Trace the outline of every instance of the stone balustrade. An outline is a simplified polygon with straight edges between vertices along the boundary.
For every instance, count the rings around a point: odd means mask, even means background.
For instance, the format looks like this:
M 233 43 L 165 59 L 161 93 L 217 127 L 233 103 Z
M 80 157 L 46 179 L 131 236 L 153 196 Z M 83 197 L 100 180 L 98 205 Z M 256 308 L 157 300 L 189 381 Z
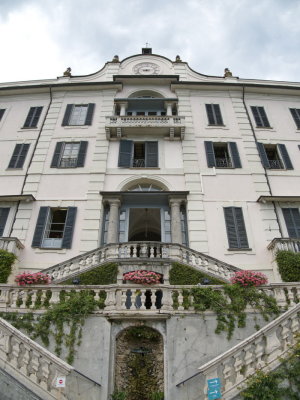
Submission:
M 128 313 L 135 312 L 149 314 L 150 312 L 161 313 L 194 313 L 193 297 L 191 293 L 191 289 L 196 287 L 190 285 L 178 286 L 161 284 L 149 286 L 133 284 L 115 284 L 106 286 L 94 285 L 89 286 L 77 285 L 36 285 L 32 286 L 0 285 L 0 312 L 15 312 L 13 311 L 26 312 L 37 309 L 44 310 L 50 305 L 58 303 L 62 290 L 66 293 L 77 291 L 88 290 L 94 295 L 95 300 L 105 299 L 103 309 L 96 310 L 97 313 Z M 273 284 L 261 287 L 260 289 L 269 295 L 275 297 L 279 306 L 284 310 L 297 304 L 300 300 L 300 283 L 289 283 L 287 284 Z M 222 291 L 222 285 L 212 285 L 208 287 Z M 207 286 L 200 286 L 204 288 Z
M 0 248 L 1 250 L 5 250 L 14 254 L 17 256 L 19 255 L 20 250 L 24 248 L 24 245 L 15 237 L 1 237 L 0 240 Z
M 237 345 L 199 368 L 199 373 L 189 379 L 194 379 L 197 375 L 202 392 L 199 396 L 199 399 L 207 399 L 207 380 L 213 378 L 220 378 L 222 387 L 222 399 L 227 400 L 235 398 L 246 383 L 246 379 L 258 369 L 262 369 L 268 371 L 277 368 L 281 362 L 281 358 L 289 351 L 289 346 L 295 344 L 295 334 L 299 333 L 300 325 L 299 313 L 300 311 L 300 304 L 297 304 L 279 317 Z M 177 384 L 178 387 L 189 380 Z
M 51 276 L 53 282 L 60 282 L 92 269 L 103 264 L 110 262 L 118 262 L 119 264 L 123 261 L 142 262 L 146 265 L 148 262 L 152 265 L 156 262 L 160 263 L 163 261 L 172 262 L 176 262 L 196 268 L 200 271 L 225 281 L 229 281 L 230 277 L 240 269 L 233 266 L 196 251 L 190 249 L 184 246 L 176 244 L 157 242 L 129 242 L 125 243 L 110 244 L 96 249 L 75 257 L 66 261 L 43 270 L 43 272 Z
M 272 251 L 273 254 L 275 258 L 275 256 L 278 251 L 291 251 L 295 253 L 296 253 L 300 252 L 300 239 L 294 238 L 274 238 L 270 244 L 268 246 L 268 250 Z
M 97 383 L 82 375 L 71 366 L 60 359 L 16 329 L 6 321 L 0 318 L 0 367 L 42 399 L 47 400 L 59 399 L 63 400 L 72 399 L 77 400 L 85 398 L 83 393 L 89 391 L 89 400 L 95 400 L 100 398 L 100 384 Z M 66 376 L 66 388 L 61 390 L 55 387 L 56 377 Z M 84 390 L 80 389 L 83 385 Z M 64 393 L 68 393 L 67 397 Z

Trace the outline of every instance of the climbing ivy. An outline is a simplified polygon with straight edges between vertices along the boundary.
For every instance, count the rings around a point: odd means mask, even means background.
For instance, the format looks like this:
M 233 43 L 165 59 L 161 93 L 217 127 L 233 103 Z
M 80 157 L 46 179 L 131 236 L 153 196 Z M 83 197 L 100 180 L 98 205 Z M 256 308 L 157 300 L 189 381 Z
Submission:
M 276 255 L 276 260 L 281 277 L 284 282 L 296 282 L 300 281 L 300 254 L 298 253 L 294 253 L 290 251 L 278 251 Z
M 143 339 L 147 340 L 151 342 L 158 342 L 160 339 L 160 334 L 154 330 L 146 326 L 132 326 L 131 328 L 127 330 L 125 334 L 125 338 L 128 340 L 134 340 L 138 339 L 143 340 Z
M 293 346 L 287 358 L 283 362 L 279 368 L 274 371 L 266 372 L 259 370 L 249 378 L 247 388 L 241 392 L 241 398 L 244 400 L 298 400 L 300 391 L 300 337 L 298 336 L 295 346 Z
M 196 311 L 203 312 L 209 310 L 214 311 L 217 316 L 217 326 L 215 332 L 218 334 L 222 332 L 227 332 L 227 339 L 231 338 L 236 327 L 243 328 L 246 324 L 246 311 L 247 306 L 251 306 L 255 311 L 259 312 L 267 322 L 270 317 L 279 315 L 280 311 L 275 298 L 270 296 L 254 287 L 245 288 L 238 285 L 225 284 L 222 290 L 206 287 L 197 287 L 190 289 L 184 289 L 183 293 L 183 301 L 182 305 L 186 310 L 192 305 Z M 173 298 L 173 304 L 174 308 L 178 308 L 178 292 L 175 291 Z M 257 324 L 257 329 L 260 329 Z
M 76 346 L 80 346 L 81 342 L 82 328 L 87 317 L 98 308 L 104 309 L 105 293 L 100 293 L 99 300 L 95 300 L 93 291 L 81 291 L 79 292 L 62 293 L 59 303 L 51 305 L 45 313 L 36 317 L 31 313 L 26 314 L 14 313 L 0 313 L 1 317 L 9 321 L 15 328 L 25 330 L 33 340 L 40 338 L 45 346 L 49 347 L 49 337 L 53 335 L 55 342 L 55 351 L 56 355 L 60 356 L 63 344 L 67 348 L 68 352 L 66 359 L 68 363 L 72 364 L 74 357 Z
M 0 250 L 0 283 L 7 283 L 8 278 L 11 273 L 13 263 L 14 263 L 17 257 L 14 254 L 9 252 L 5 250 Z
M 217 285 L 224 284 L 224 281 L 217 279 L 188 266 L 177 263 L 173 263 L 170 272 L 170 277 L 169 277 L 171 285 L 195 285 L 199 283 L 203 283 L 205 279 L 209 279 L 209 284 L 213 285 Z
M 118 265 L 114 263 L 110 263 L 105 265 L 98 267 L 92 270 L 81 274 L 76 277 L 81 285 L 105 285 L 117 283 Z M 61 283 L 65 285 L 68 284 L 73 284 L 73 280 L 76 278 L 72 278 L 68 280 Z

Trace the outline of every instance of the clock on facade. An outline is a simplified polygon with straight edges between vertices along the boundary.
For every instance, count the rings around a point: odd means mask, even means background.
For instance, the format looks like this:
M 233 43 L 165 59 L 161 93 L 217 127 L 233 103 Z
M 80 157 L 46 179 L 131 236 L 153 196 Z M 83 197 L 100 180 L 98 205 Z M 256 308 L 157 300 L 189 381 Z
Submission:
M 136 64 L 133 68 L 133 72 L 136 74 L 148 75 L 157 74 L 159 73 L 160 69 L 158 65 L 153 63 L 138 63 L 140 64 Z

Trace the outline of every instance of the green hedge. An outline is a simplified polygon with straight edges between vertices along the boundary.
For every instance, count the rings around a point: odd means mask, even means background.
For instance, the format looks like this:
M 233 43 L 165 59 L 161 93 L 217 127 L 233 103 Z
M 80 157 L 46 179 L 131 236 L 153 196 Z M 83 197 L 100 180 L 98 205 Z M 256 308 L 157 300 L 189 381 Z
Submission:
M 113 263 L 110 263 L 96 268 L 90 271 L 83 273 L 80 275 L 76 276 L 76 279 L 79 279 L 81 285 L 107 285 L 117 283 L 118 265 Z M 73 284 L 73 278 L 66 281 L 62 282 L 62 284 Z
M 12 253 L 8 252 L 4 250 L 0 250 L 0 283 L 7 283 L 8 278 L 11 273 L 12 267 L 13 264 L 17 257 Z
M 203 273 L 192 268 L 178 263 L 174 263 L 170 271 L 170 285 L 195 285 L 199 283 L 202 283 L 204 279 L 209 279 L 210 284 L 217 285 L 224 284 L 224 281 L 212 277 Z
M 284 282 L 296 282 L 300 281 L 300 254 L 298 253 L 294 253 L 290 251 L 279 251 L 276 256 L 276 259 L 278 267 L 281 277 Z

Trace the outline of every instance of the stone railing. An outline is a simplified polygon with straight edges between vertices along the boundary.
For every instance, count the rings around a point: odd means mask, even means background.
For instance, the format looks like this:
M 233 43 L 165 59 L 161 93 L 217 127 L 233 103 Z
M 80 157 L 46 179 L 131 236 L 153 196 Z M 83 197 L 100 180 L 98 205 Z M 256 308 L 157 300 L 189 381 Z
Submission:
M 277 251 L 281 251 L 285 250 L 290 251 L 296 253 L 300 252 L 300 239 L 294 238 L 274 238 L 268 246 L 268 250 L 272 251 L 274 258 L 277 252 Z
M 114 284 L 102 286 L 96 285 L 90 286 L 76 285 L 40 285 L 21 287 L 14 285 L 1 285 L 0 288 L 1 293 L 0 298 L 0 312 L 15 312 L 13 311 L 26 312 L 37 309 L 42 310 L 48 309 L 49 305 L 59 303 L 61 290 L 67 294 L 76 291 L 89 290 L 94 296 L 95 300 L 104 299 L 104 304 L 102 309 L 95 310 L 98 313 L 130 313 L 134 312 L 143 313 L 195 313 L 194 300 L 190 290 L 196 286 L 155 285 L 148 287 L 135 284 Z M 259 288 L 277 300 L 278 305 L 283 309 L 294 306 L 300 301 L 300 283 L 291 283 L 287 284 L 273 284 Z M 222 291 L 222 286 L 208 286 L 211 288 Z M 203 289 L 207 286 L 201 286 Z
M 240 269 L 233 266 L 181 245 L 158 242 L 129 242 L 127 243 L 111 244 L 88 252 L 51 267 L 43 270 L 43 272 L 49 274 L 54 282 L 59 282 L 73 277 L 108 262 L 121 262 L 126 260 L 135 261 L 141 261 L 145 264 L 165 261 L 170 262 L 178 262 L 195 268 L 209 275 L 214 276 L 229 282 L 230 277 Z
M 70 365 L 66 363 L 20 332 L 7 322 L 0 318 L 0 367 L 34 393 L 42 399 L 46 400 L 59 399 L 63 400 L 72 399 L 77 400 L 87 398 L 84 394 L 88 393 L 89 400 L 96 400 L 100 398 L 100 392 L 101 388 L 99 383 L 95 382 L 84 376 L 77 371 Z M 63 390 L 55 387 L 56 378 L 62 376 L 66 377 L 66 386 Z M 66 397 L 65 393 L 69 394 Z
M 5 250 L 14 254 L 17 256 L 19 255 L 20 250 L 24 248 L 24 245 L 15 237 L 1 237 L 0 240 L 0 248 L 1 250 Z
M 227 400 L 235 398 L 241 390 L 247 378 L 257 370 L 262 369 L 268 371 L 276 368 L 281 364 L 281 359 L 288 351 L 291 345 L 295 343 L 295 334 L 299 333 L 300 325 L 300 320 L 299 316 L 300 310 L 300 304 L 298 304 L 240 343 L 232 348 L 199 368 L 199 373 L 194 375 L 191 379 L 197 376 L 202 392 L 199 396 L 199 399 L 203 400 L 207 398 L 207 379 L 220 378 L 222 390 L 222 398 Z M 188 381 L 188 379 L 177 386 Z

